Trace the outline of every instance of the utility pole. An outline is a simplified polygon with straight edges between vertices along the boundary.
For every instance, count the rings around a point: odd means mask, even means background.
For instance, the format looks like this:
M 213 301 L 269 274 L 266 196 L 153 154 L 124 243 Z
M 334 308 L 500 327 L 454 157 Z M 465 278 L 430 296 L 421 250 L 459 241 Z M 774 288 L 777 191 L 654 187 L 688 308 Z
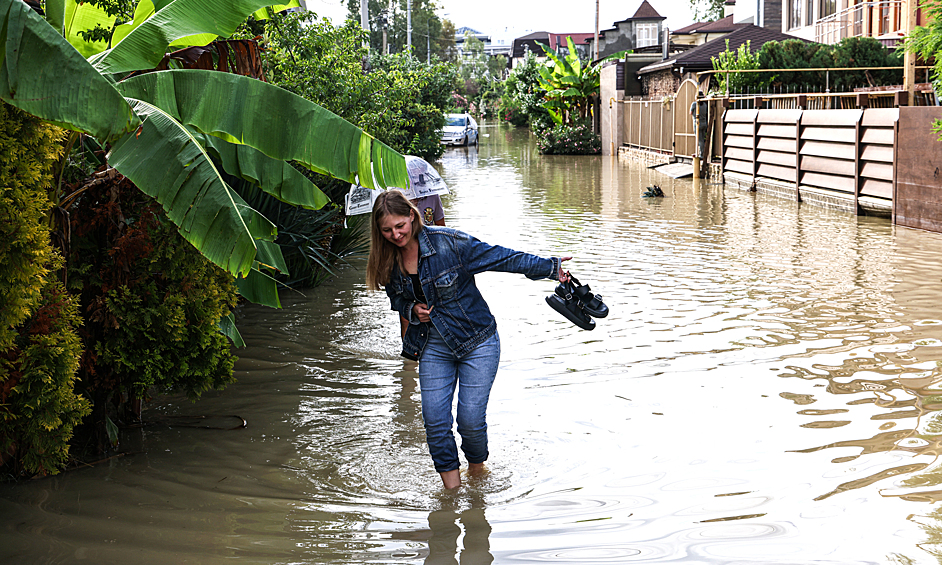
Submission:
M 904 56 L 903 88 L 907 93 L 907 105 L 915 105 L 914 94 L 915 96 L 915 78 L 916 54 L 906 49 Z M 918 0 L 903 0 L 902 4 L 903 31 L 908 37 L 916 26 L 918 4 Z
M 369 18 L 368 11 L 368 0 L 360 0 L 360 13 L 361 25 L 362 29 L 367 32 L 367 38 L 364 43 L 364 46 L 369 50 L 370 44 L 369 36 L 370 32 Z
M 382 54 L 388 54 L 387 39 L 388 20 L 386 16 L 383 16 L 382 23 Z
M 411 54 L 412 38 L 412 25 L 411 21 L 412 5 L 412 0 L 407 0 L 406 5 L 407 3 L 407 49 Z
M 598 60 L 600 51 L 599 46 L 599 1 L 601 0 L 596 0 L 596 11 L 595 24 L 594 43 L 594 47 L 595 53 L 594 60 Z

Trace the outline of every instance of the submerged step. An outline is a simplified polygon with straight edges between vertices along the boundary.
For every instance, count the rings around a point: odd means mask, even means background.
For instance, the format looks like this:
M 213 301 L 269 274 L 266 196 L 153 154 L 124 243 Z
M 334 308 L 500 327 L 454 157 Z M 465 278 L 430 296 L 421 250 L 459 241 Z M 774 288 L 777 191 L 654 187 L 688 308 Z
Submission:
M 689 163 L 673 163 L 671 164 L 663 165 L 653 168 L 657 171 L 672 177 L 673 178 L 684 178 L 693 176 L 693 166 Z

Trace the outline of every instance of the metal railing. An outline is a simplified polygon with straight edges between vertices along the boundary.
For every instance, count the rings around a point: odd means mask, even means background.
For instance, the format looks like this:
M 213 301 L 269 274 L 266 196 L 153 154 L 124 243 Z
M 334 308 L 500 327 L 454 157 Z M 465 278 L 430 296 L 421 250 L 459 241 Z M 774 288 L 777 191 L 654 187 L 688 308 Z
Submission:
M 890 0 L 879 2 L 865 2 L 853 5 L 815 22 L 815 41 L 819 43 L 835 44 L 848 37 L 877 37 L 888 33 L 900 31 L 902 22 L 902 0 Z

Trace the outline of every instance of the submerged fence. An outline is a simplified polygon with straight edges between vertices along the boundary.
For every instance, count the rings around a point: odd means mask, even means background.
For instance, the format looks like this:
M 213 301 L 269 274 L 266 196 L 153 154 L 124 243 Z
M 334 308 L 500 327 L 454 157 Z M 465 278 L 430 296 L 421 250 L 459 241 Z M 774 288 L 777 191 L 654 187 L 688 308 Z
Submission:
M 724 117 L 723 148 L 723 173 L 740 173 L 754 186 L 766 181 L 779 182 L 779 189 L 769 188 L 775 192 L 790 192 L 796 200 L 809 198 L 812 191 L 817 199 L 829 199 L 833 206 L 856 212 L 861 211 L 888 212 L 892 209 L 896 131 L 900 109 L 818 110 L 728 110 Z

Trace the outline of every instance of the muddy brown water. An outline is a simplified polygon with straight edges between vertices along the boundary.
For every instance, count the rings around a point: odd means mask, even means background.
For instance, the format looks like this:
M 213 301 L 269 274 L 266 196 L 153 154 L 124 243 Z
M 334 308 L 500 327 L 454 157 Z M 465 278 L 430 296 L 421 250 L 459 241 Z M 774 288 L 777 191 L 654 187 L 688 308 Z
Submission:
M 397 321 L 383 294 L 366 292 L 361 260 L 317 290 L 283 294 L 283 310 L 243 307 L 237 320 L 248 347 L 238 352 L 237 383 L 194 404 L 179 397 L 158 397 L 146 409 L 148 428 L 124 431 L 121 448 L 133 454 L 43 480 L 0 485 L 0 563 L 465 563 L 935 563 L 942 524 L 942 475 L 937 455 L 942 451 L 942 236 L 891 226 L 887 219 L 861 218 L 707 184 L 667 178 L 642 166 L 600 157 L 540 157 L 527 131 L 484 125 L 480 147 L 449 149 L 439 164 L 452 193 L 445 198 L 447 223 L 493 243 L 542 254 L 572 254 L 571 270 L 604 297 L 612 312 L 593 332 L 579 331 L 543 303 L 554 284 L 506 274 L 484 273 L 477 281 L 497 317 L 504 352 L 489 408 L 491 446 L 490 473 L 452 493 L 443 492 L 424 445 L 415 364 L 398 357 Z M 645 186 L 661 185 L 665 199 L 642 199 Z M 249 422 L 241 431 L 195 427 L 232 427 L 234 414 Z

